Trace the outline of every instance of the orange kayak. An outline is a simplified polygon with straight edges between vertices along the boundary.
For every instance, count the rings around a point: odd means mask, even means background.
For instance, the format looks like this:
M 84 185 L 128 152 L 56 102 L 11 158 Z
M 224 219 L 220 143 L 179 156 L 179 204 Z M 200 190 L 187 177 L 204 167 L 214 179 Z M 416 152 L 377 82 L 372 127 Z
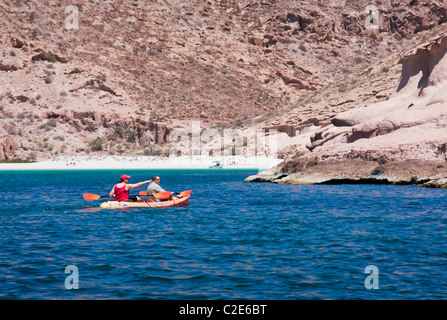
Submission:
M 141 208 L 148 207 L 148 208 L 167 207 L 185 205 L 189 201 L 190 195 L 182 197 L 173 197 L 172 200 L 155 202 L 145 202 L 147 201 L 139 202 L 132 202 L 112 201 L 108 201 L 104 202 L 99 206 L 102 208 L 108 208 L 112 209 L 121 208 L 130 208 L 137 207 Z

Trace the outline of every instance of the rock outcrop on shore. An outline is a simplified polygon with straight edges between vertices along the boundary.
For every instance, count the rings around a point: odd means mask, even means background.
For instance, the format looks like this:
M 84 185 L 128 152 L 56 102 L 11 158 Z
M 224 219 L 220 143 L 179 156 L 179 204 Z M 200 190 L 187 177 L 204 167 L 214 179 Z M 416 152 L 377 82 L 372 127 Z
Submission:
M 406 161 L 395 161 L 384 164 L 380 164 L 376 162 L 358 159 L 346 160 L 304 164 L 301 170 L 297 172 L 286 172 L 278 170 L 267 170 L 255 175 L 250 176 L 245 179 L 245 182 L 270 182 L 282 184 L 288 183 L 293 184 L 378 184 L 407 185 L 413 184 L 426 187 L 443 188 L 447 188 L 447 166 L 446 162 L 434 161 L 410 160 Z
M 344 183 L 369 183 L 414 184 L 432 187 L 444 187 L 447 176 L 447 79 L 447 32 L 435 37 L 430 41 L 412 50 L 401 58 L 402 72 L 399 85 L 389 100 L 352 109 L 339 114 L 332 119 L 332 124 L 323 128 L 312 136 L 307 146 L 307 150 L 302 150 L 283 164 L 280 170 L 282 176 L 264 173 L 265 181 L 280 183 L 315 184 Z M 250 177 L 245 181 L 261 181 L 263 176 Z

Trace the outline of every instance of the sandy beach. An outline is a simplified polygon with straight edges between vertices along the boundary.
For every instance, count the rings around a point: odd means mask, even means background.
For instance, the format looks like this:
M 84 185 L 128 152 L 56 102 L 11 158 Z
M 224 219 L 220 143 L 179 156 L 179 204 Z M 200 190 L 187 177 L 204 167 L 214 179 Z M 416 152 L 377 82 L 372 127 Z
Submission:
M 272 168 L 282 162 L 281 159 L 262 157 L 229 156 L 225 157 L 209 157 L 203 156 L 181 157 L 166 157 L 144 156 L 61 156 L 47 160 L 30 163 L 0 163 L 0 171 L 19 170 L 87 170 L 110 169 L 208 169 L 213 163 L 213 161 L 220 161 L 224 168 L 214 170 L 231 169 L 254 169 L 263 170 Z

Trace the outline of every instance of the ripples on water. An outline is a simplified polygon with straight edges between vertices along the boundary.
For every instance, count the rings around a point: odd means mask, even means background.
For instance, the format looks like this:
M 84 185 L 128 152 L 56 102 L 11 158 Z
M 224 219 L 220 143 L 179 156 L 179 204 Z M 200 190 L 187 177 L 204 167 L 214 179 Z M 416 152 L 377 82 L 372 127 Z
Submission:
M 85 202 L 82 193 L 107 194 L 122 172 L 113 171 L 44 172 L 0 173 L 7 186 L 3 184 L 0 195 L 2 205 L 0 219 L 0 299 L 250 299 L 447 299 L 447 282 L 444 274 L 447 259 L 446 232 L 447 215 L 443 205 L 446 191 L 405 186 L 350 185 L 330 186 L 308 186 L 244 183 L 243 179 L 254 172 L 229 171 L 166 171 L 159 171 L 163 187 L 172 191 L 193 190 L 189 206 L 159 209 L 140 208 L 115 210 L 99 209 L 101 201 Z M 79 290 L 65 290 L 65 268 L 75 264 L 79 270 Z M 365 268 L 370 264 L 379 268 L 379 289 L 365 290 Z M 135 182 L 147 179 L 157 172 L 145 171 L 127 171 Z

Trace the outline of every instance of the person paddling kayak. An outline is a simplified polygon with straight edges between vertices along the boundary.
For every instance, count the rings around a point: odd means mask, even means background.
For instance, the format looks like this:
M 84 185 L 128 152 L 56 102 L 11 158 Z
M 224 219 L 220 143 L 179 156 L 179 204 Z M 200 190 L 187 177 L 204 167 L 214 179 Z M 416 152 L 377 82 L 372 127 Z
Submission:
M 147 189 L 147 201 L 152 201 L 152 202 L 156 201 L 160 201 L 159 199 L 154 197 L 153 195 L 160 192 L 165 192 L 165 191 L 160 185 L 160 178 L 158 175 L 154 175 L 152 178 L 152 180 L 149 185 Z
M 132 189 L 136 189 L 146 184 L 152 182 L 149 180 L 145 181 L 134 184 L 130 184 L 128 183 L 131 176 L 126 175 L 122 175 L 120 179 L 120 182 L 113 187 L 109 194 L 109 197 L 113 197 L 115 202 L 116 201 L 135 202 L 142 199 L 140 199 L 135 196 L 130 196 L 128 192 Z

